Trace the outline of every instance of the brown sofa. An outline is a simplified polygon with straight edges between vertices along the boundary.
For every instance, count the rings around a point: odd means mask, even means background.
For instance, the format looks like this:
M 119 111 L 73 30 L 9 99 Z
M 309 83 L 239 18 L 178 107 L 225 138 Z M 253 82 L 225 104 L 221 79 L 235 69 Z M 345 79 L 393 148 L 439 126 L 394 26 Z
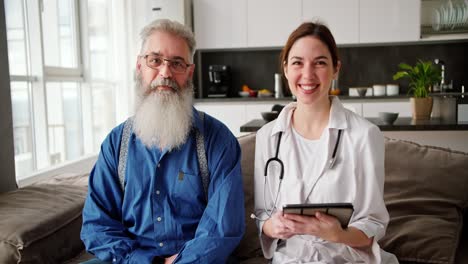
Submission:
M 467 216 L 468 200 L 468 154 L 439 148 L 423 146 L 408 142 L 386 139 L 386 158 L 385 201 L 390 214 L 390 221 L 386 236 L 379 242 L 384 249 L 395 254 L 402 263 L 468 263 L 468 220 Z M 81 212 L 86 192 L 87 175 L 63 175 L 49 179 L 45 182 L 0 195 L 0 263 L 78 263 L 93 256 L 84 252 L 79 236 L 81 220 Z M 249 217 L 253 210 L 253 174 L 255 142 L 255 133 L 238 138 L 242 149 L 242 166 L 245 191 L 246 221 L 246 233 L 235 253 L 241 263 L 268 263 L 263 257 L 257 237 L 256 222 Z

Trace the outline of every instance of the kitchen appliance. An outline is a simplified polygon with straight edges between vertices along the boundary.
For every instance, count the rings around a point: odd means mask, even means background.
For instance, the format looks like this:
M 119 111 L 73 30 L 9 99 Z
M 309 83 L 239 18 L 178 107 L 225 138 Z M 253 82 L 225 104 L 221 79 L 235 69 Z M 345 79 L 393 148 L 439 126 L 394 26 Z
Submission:
M 227 97 L 230 90 L 231 82 L 231 76 L 230 67 L 226 65 L 210 65 L 208 73 L 209 75 L 209 84 L 207 94 L 208 97 Z

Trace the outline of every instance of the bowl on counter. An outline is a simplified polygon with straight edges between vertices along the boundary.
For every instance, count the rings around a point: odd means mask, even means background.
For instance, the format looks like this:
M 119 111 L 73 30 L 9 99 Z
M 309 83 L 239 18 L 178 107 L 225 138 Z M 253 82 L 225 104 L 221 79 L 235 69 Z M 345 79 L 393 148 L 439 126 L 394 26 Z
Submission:
M 271 93 L 263 92 L 259 92 L 258 95 L 258 97 L 272 97 L 273 95 L 273 93 L 269 92 Z
M 261 115 L 264 120 L 268 122 L 275 120 L 278 117 L 279 113 L 278 111 L 271 111 L 269 112 L 261 112 Z
M 247 91 L 240 91 L 239 94 L 239 96 L 244 97 L 249 97 L 249 92 Z
M 349 96 L 353 97 L 357 97 L 372 96 L 372 88 L 370 87 L 350 87 L 348 91 L 349 91 Z
M 398 117 L 399 113 L 397 112 L 379 112 L 379 117 L 382 121 L 384 124 L 391 125 L 395 122 Z
M 357 92 L 360 97 L 364 97 L 366 95 L 367 91 L 367 87 L 360 87 L 356 88 Z

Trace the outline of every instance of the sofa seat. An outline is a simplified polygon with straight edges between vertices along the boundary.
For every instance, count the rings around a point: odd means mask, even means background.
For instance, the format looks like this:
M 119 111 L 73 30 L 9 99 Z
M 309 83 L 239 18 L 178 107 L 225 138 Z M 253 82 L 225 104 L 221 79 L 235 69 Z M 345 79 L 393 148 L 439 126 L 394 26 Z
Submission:
M 390 220 L 385 237 L 378 242 L 386 250 L 395 254 L 402 264 L 432 263 L 447 264 L 463 264 L 468 263 L 468 181 L 468 154 L 464 153 L 397 140 L 385 139 L 385 178 L 384 199 L 390 215 Z M 93 258 L 91 254 L 85 252 L 79 235 L 81 226 L 81 215 L 87 188 L 87 175 L 62 175 L 45 180 L 38 184 L 0 195 L 0 263 L 60 263 L 75 264 Z M 238 138 L 242 151 L 242 167 L 245 198 L 246 233 L 234 254 L 242 264 L 256 264 L 269 263 L 263 257 L 255 221 L 250 218 L 254 205 L 253 181 L 255 149 L 255 133 Z
M 0 263 L 62 263 L 84 249 L 83 245 L 79 239 L 82 221 L 81 214 L 88 186 L 72 184 L 79 178 L 86 179 L 88 175 L 80 175 L 75 177 L 57 179 L 54 183 L 44 183 L 32 185 L 9 192 L 0 195 Z M 54 180 L 49 178 L 49 182 Z

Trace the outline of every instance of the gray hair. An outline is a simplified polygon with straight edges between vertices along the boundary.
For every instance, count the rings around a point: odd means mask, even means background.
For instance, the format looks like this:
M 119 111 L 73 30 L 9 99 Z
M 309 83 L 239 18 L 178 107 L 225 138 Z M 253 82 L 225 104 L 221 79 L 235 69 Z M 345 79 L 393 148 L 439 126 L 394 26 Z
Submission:
M 140 53 L 143 52 L 144 45 L 145 45 L 148 38 L 152 34 L 156 31 L 162 31 L 170 33 L 182 38 L 185 40 L 188 46 L 190 54 L 189 59 L 191 64 L 193 62 L 193 58 L 195 51 L 196 43 L 194 35 L 191 29 L 184 25 L 176 21 L 171 20 L 167 19 L 158 19 L 153 21 L 142 29 L 140 33 L 141 41 L 141 46 Z

